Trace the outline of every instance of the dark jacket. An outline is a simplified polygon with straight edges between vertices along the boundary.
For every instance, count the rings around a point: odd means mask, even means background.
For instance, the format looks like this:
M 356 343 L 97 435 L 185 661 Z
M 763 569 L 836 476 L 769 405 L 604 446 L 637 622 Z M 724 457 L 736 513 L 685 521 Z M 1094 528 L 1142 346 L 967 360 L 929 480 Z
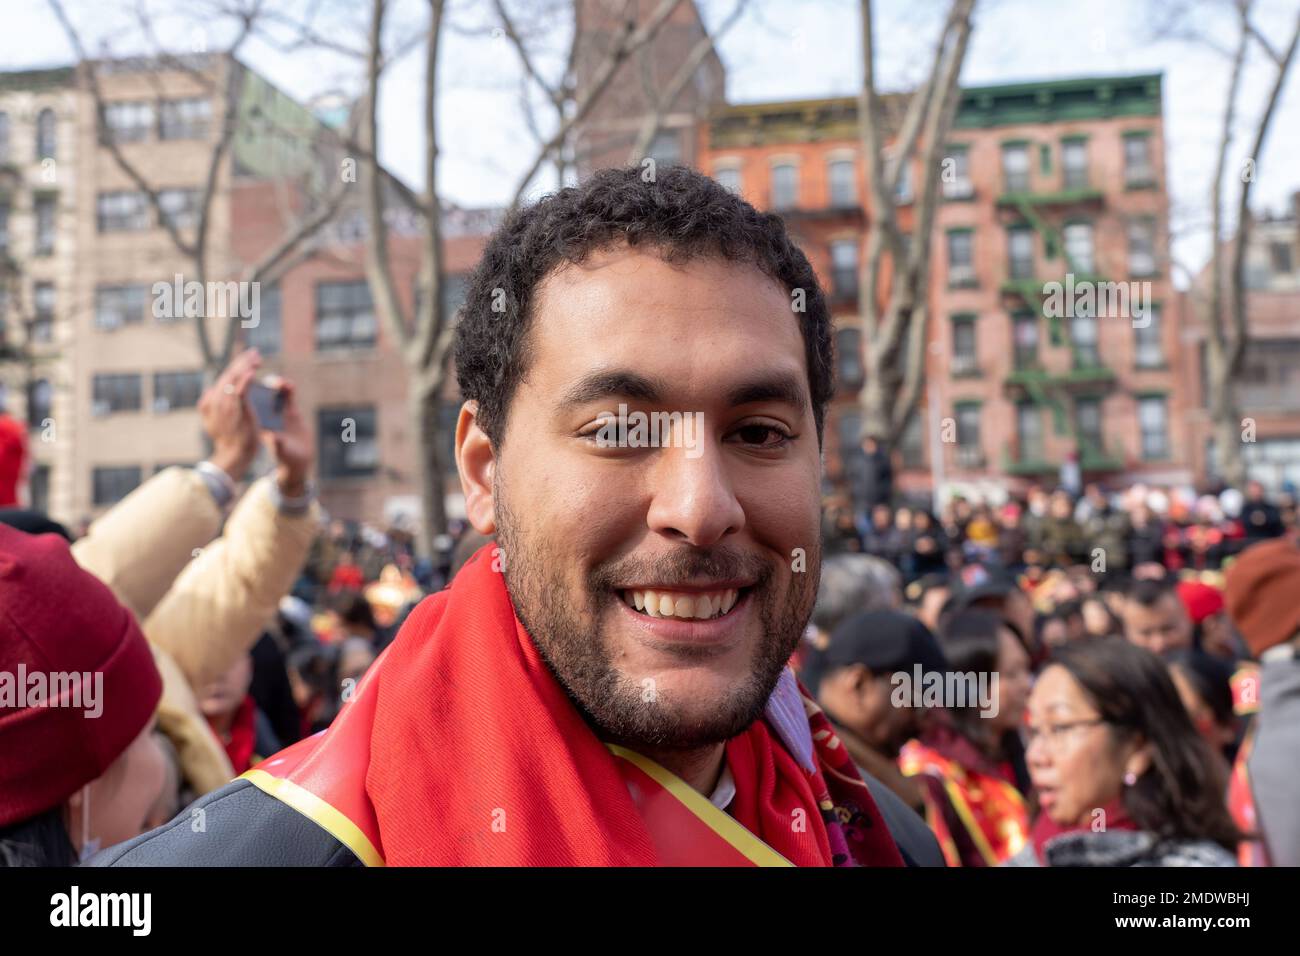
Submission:
M 95 856 L 87 865 L 110 867 L 148 866 L 313 867 L 360 867 L 362 860 L 320 824 L 242 778 L 202 798 L 162 827 L 107 849 Z M 934 836 L 918 815 L 882 783 L 864 773 L 863 778 L 908 866 L 943 866 L 943 859 Z
M 1153 833 L 1122 830 L 1097 832 L 1086 831 L 1066 833 L 1047 841 L 1044 848 L 1049 866 L 1160 867 L 1232 867 L 1237 865 L 1232 853 L 1209 840 L 1162 840 Z M 1006 862 L 1005 866 L 1041 866 L 1032 842 Z

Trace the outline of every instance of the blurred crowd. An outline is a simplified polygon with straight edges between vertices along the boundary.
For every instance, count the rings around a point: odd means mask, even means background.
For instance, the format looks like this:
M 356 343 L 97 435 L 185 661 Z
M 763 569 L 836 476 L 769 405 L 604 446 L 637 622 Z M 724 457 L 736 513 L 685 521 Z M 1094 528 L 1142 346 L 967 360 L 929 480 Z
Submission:
M 1259 865 L 1300 863 L 1300 601 L 1300 568 L 1294 489 L 1271 499 L 1259 482 L 1209 495 L 1137 485 L 1111 492 L 1093 483 L 1079 496 L 1039 487 L 997 505 L 954 496 L 937 516 L 927 508 L 878 502 L 856 514 L 846 493 L 828 495 L 824 510 L 825 559 L 816 612 L 802 655 L 802 675 L 862 768 L 886 783 L 928 821 L 948 865 Z M 902 674 L 998 675 L 995 706 L 960 698 L 960 681 L 932 701 L 896 697 Z
M 910 862 L 935 865 L 1300 865 L 1300 559 L 1293 492 L 1272 499 L 1255 483 L 1201 498 L 1141 485 L 1110 493 L 1094 484 L 1080 496 L 1040 488 L 998 506 L 956 497 L 940 513 L 879 501 L 859 515 L 842 493 L 826 500 L 820 591 L 795 667 L 867 781 L 912 809 L 890 830 L 915 834 L 902 849 Z M 246 398 L 261 359 L 246 351 L 206 390 L 198 407 L 213 453 L 196 467 L 164 469 L 76 535 L 32 510 L 0 509 L 0 865 L 70 865 L 164 823 L 271 754 L 329 725 L 420 599 L 441 588 L 487 539 L 458 523 L 428 558 L 419 557 L 411 531 L 330 520 L 317 504 L 311 480 L 316 452 L 288 380 L 273 383 L 283 396 L 283 428 L 261 429 Z M 245 482 L 261 446 L 274 464 L 269 473 Z

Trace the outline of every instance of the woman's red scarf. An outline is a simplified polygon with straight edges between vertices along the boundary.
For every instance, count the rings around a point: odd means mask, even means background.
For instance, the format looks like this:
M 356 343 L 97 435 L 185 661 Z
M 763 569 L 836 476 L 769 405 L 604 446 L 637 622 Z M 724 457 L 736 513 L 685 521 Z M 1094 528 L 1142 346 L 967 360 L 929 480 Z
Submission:
M 657 852 L 613 756 L 576 710 L 517 619 L 501 574 L 494 570 L 490 544 L 461 569 L 450 588 L 421 602 L 370 675 L 375 703 L 366 784 L 387 865 L 605 866 L 657 864 Z M 735 820 L 790 862 L 800 865 L 902 865 L 901 857 L 865 785 L 819 709 L 807 703 L 813 769 L 805 770 L 761 719 L 727 745 L 727 759 L 738 790 L 730 810 Z

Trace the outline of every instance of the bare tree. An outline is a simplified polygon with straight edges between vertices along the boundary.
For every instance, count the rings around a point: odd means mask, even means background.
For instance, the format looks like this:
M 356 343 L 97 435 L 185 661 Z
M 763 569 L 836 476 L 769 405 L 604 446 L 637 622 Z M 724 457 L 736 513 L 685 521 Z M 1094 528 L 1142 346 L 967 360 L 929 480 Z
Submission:
M 554 112 L 552 126 L 547 135 L 538 135 L 539 144 L 533 161 L 519 181 L 509 208 L 517 208 L 543 167 L 549 162 L 555 164 L 558 180 L 562 185 L 568 169 L 575 133 L 610 87 L 621 67 L 658 35 L 664 24 L 683 0 L 660 0 L 643 21 L 634 16 L 640 7 L 636 0 L 623 0 L 617 20 L 618 25 L 611 42 L 581 87 L 577 81 L 578 61 L 584 51 L 574 3 L 575 20 L 572 38 L 559 80 L 550 82 L 544 77 L 529 46 L 528 39 L 502 0 L 492 0 L 505 35 L 516 51 L 528 81 L 540 89 Z M 525 89 L 523 99 L 526 110 L 530 100 L 529 91 Z M 701 59 L 708 53 L 706 48 L 700 55 Z
M 79 33 L 59 0 L 46 0 L 74 49 L 85 85 L 92 98 L 101 131 L 99 141 L 122 172 L 146 198 L 156 221 L 165 231 L 176 251 L 190 262 L 189 275 L 205 289 L 213 271 L 211 246 L 213 210 L 224 177 L 228 179 L 232 146 L 240 128 L 239 100 L 241 87 L 232 74 L 240 69 L 236 55 L 254 32 L 263 13 L 264 0 L 239 0 L 232 6 L 215 6 L 212 12 L 232 17 L 237 25 L 233 40 L 220 54 L 207 60 L 208 68 L 196 67 L 192 61 L 166 52 L 157 41 L 151 21 L 143 5 L 136 8 L 140 31 L 155 47 L 154 61 L 162 68 L 187 76 L 210 96 L 220 96 L 220 115 L 199 197 L 196 223 L 192 230 L 181 227 L 163 206 L 160 186 L 150 180 L 139 163 L 132 159 L 104 124 L 108 102 L 100 76 L 104 63 L 89 56 Z M 337 212 L 347 189 L 341 175 L 322 196 L 309 196 L 304 211 L 288 218 L 279 238 L 238 276 L 223 277 L 249 283 L 273 280 L 310 251 L 309 242 Z M 240 324 L 229 320 L 218 345 L 214 345 L 206 314 L 196 317 L 195 328 L 205 370 L 212 377 L 230 361 Z M 322 127 L 321 139 L 341 139 Z
M 383 39 L 392 0 L 372 0 L 367 52 L 366 88 L 360 112 L 364 119 L 355 149 L 366 178 L 364 201 L 367 224 L 366 276 L 380 321 L 402 353 L 409 375 L 409 410 L 416 435 L 422 509 L 421 547 L 432 554 L 435 539 L 446 531 L 446 510 L 443 489 L 444 459 L 438 409 L 449 380 L 456 319 L 444 300 L 443 208 L 436 190 L 439 149 L 436 128 L 438 90 L 437 67 L 440 37 L 451 28 L 444 0 L 429 0 L 429 26 L 426 34 L 422 123 L 425 132 L 424 191 L 418 196 L 384 173 L 378 157 L 378 111 L 382 68 L 385 61 Z M 575 130 L 609 88 L 618 67 L 653 38 L 680 0 L 661 0 L 643 22 L 623 16 L 610 46 L 589 78 L 579 90 L 576 75 L 579 38 L 576 24 L 560 79 L 547 81 L 530 45 L 530 38 L 501 0 L 493 0 L 502 33 L 518 53 L 526 80 L 540 89 L 553 110 L 552 129 L 539 135 L 536 153 L 514 191 L 511 209 L 517 206 L 543 167 L 552 162 L 561 181 L 566 173 L 570 146 Z M 423 225 L 422 257 L 417 300 L 408 318 L 398 298 L 384 209 L 391 194 L 419 215 Z M 634 9 L 633 0 L 623 0 L 625 14 Z
M 942 149 L 954 120 L 960 93 L 958 82 L 971 31 L 975 0 L 951 0 L 926 81 L 911 97 L 896 137 L 890 143 L 890 128 L 875 75 L 874 17 L 871 0 L 860 0 L 864 76 L 858 98 L 859 141 L 868 179 L 870 199 L 866 246 L 859 268 L 859 310 L 861 318 L 865 376 L 862 392 L 863 432 L 888 449 L 897 443 L 916 407 L 923 387 L 929 316 L 930 235 L 938 204 Z M 919 159 L 920 180 L 914 205 L 914 242 L 906 243 L 899 224 L 897 192 L 904 165 Z M 890 264 L 887 299 L 884 292 L 885 262 Z
M 1236 396 L 1249 334 L 1244 262 L 1253 224 L 1249 201 L 1260 158 L 1300 36 L 1300 14 L 1285 49 L 1275 49 L 1251 19 L 1253 0 L 1235 0 L 1238 30 L 1212 188 L 1212 242 L 1208 297 L 1197 302 L 1207 327 L 1206 378 L 1219 475 L 1230 485 L 1241 488 L 1247 478 L 1241 445 L 1243 424 Z M 1224 183 L 1239 105 L 1242 76 L 1252 40 L 1260 45 L 1276 70 L 1265 105 L 1255 121 L 1250 151 L 1240 177 L 1241 185 L 1236 212 L 1236 236 L 1229 242 L 1223 232 Z
M 655 137 L 662 126 L 667 112 L 673 105 L 709 55 L 716 52 L 716 44 L 735 24 L 744 14 L 749 5 L 749 0 L 737 0 L 730 12 L 720 23 L 716 30 L 708 31 L 697 41 L 663 89 L 658 91 L 651 82 L 643 83 L 645 98 L 650 107 L 643 118 L 635 140 L 629 152 L 628 163 L 638 163 L 647 154 Z

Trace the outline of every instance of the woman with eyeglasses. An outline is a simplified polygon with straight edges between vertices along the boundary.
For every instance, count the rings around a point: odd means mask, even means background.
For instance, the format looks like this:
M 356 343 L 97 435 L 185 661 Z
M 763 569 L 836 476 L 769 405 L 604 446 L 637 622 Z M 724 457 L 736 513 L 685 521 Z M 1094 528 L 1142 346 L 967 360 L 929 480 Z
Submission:
M 1223 767 L 1192 723 L 1164 663 L 1153 654 L 1117 637 L 1070 644 L 1060 649 L 1038 678 L 1029 699 L 1026 758 L 1040 808 L 1028 844 L 1008 865 L 1093 866 L 1235 866 L 1234 850 L 1241 835 L 1226 811 Z

